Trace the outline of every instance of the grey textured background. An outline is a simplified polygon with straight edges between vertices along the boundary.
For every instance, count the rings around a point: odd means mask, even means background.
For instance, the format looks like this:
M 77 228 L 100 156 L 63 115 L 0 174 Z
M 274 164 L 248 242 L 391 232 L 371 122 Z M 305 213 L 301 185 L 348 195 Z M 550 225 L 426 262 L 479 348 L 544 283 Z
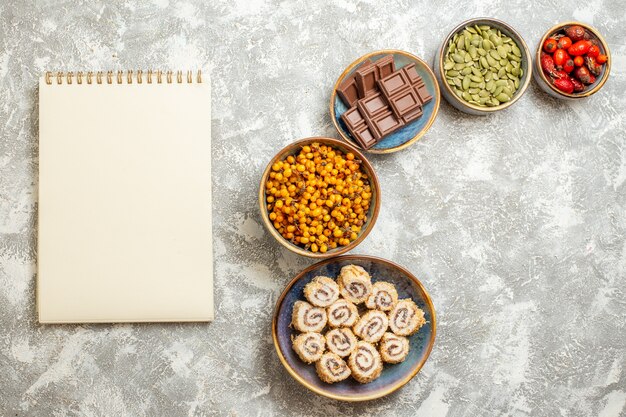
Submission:
M 504 0 L 485 2 L 353 2 L 348 0 L 287 2 L 269 1 L 200 2 L 10 1 L 0 5 L 0 416 L 306 415 L 529 416 L 624 416 L 626 400 L 626 243 L 626 70 L 626 16 L 620 0 L 544 1 L 516 6 Z M 613 49 L 613 75 L 601 93 L 581 103 L 563 103 L 550 98 L 532 84 L 525 96 L 509 110 L 486 119 L 462 115 L 443 102 L 435 124 L 422 141 L 397 154 L 371 157 L 382 183 L 383 205 L 376 228 L 356 252 L 383 256 L 411 268 L 431 292 L 440 319 L 435 350 L 421 373 L 399 392 L 368 404 L 345 404 L 319 397 L 299 386 L 280 366 L 271 341 L 270 322 L 275 300 L 288 280 L 311 261 L 286 252 L 262 229 L 255 196 L 262 168 L 278 149 L 296 139 L 313 135 L 335 136 L 326 104 L 334 82 L 345 66 L 364 53 L 383 48 L 405 49 L 432 62 L 434 52 L 446 32 L 465 18 L 483 15 L 498 17 L 514 25 L 533 48 L 544 31 L 559 21 L 578 19 L 599 27 Z M 209 325 L 126 325 L 40 326 L 35 319 L 37 180 L 37 78 L 44 70 L 182 68 L 201 68 L 212 74 L 216 321 Z

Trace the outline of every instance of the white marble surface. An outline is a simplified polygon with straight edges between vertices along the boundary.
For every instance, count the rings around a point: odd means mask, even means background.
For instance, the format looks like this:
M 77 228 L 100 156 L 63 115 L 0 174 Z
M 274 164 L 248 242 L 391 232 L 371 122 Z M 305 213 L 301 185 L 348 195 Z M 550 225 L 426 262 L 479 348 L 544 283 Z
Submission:
M 264 0 L 223 2 L 127 1 L 5 1 L 0 4 L 0 416 L 203 416 L 335 415 L 392 416 L 625 416 L 626 395 L 626 117 L 626 16 L 620 0 L 512 2 L 497 0 L 488 2 L 336 1 L 277 2 Z M 534 84 L 512 109 L 488 118 L 468 117 L 443 104 L 433 127 L 421 141 L 401 153 L 371 158 L 382 182 L 383 204 L 376 228 L 356 252 L 386 257 L 410 268 L 430 290 L 440 319 L 436 347 L 421 373 L 399 392 L 368 404 L 345 404 L 315 396 L 301 387 L 282 369 L 271 342 L 270 323 L 274 302 L 288 280 L 311 261 L 286 252 L 262 228 L 256 204 L 257 185 L 264 165 L 279 148 L 296 139 L 313 135 L 335 136 L 326 105 L 331 87 L 345 66 L 362 54 L 385 47 L 408 50 L 431 61 L 439 42 L 449 29 L 466 18 L 483 15 L 497 17 L 515 26 L 533 48 L 544 31 L 557 22 L 578 19 L 599 27 L 613 49 L 613 73 L 602 92 L 581 103 L 563 103 L 545 96 Z M 44 70 L 198 68 L 211 73 L 213 80 L 213 157 L 217 319 L 212 325 L 120 325 L 44 326 L 36 324 L 34 302 L 37 195 L 37 78 Z

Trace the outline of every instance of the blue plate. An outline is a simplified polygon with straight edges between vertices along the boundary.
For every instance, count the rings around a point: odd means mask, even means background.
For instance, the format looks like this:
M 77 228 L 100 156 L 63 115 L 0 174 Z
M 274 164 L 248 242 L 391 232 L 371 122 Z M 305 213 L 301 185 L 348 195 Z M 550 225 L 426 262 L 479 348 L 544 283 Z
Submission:
M 373 153 L 389 153 L 401 150 L 418 140 L 422 137 L 434 122 L 440 105 L 440 92 L 438 83 L 434 74 L 428 65 L 421 59 L 407 52 L 396 50 L 381 50 L 363 56 L 351 64 L 338 79 L 331 94 L 330 103 L 331 118 L 337 130 L 341 137 L 356 146 L 362 148 L 352 137 L 340 116 L 348 109 L 336 93 L 338 87 L 346 77 L 351 76 L 366 59 L 374 61 L 386 55 L 393 54 L 396 70 L 414 62 L 418 73 L 422 78 L 433 99 L 423 107 L 423 115 L 417 119 L 389 135 L 371 148 L 365 151 Z
M 429 355 L 434 344 L 436 329 L 436 320 L 435 311 L 430 297 L 418 279 L 404 268 L 390 261 L 375 257 L 360 255 L 346 255 L 322 261 L 307 268 L 295 277 L 287 286 L 278 300 L 274 314 L 272 330 L 274 342 L 279 358 L 289 373 L 300 383 L 317 394 L 344 401 L 364 401 L 382 397 L 400 388 L 419 372 Z M 411 298 L 424 311 L 426 322 L 415 335 L 409 337 L 410 343 L 409 353 L 404 362 L 397 364 L 385 364 L 381 376 L 368 384 L 361 384 L 351 378 L 335 384 L 328 384 L 320 380 L 316 373 L 315 366 L 303 363 L 292 349 L 292 338 L 297 333 L 290 327 L 293 306 L 296 301 L 305 299 L 303 293 L 304 286 L 315 277 L 321 275 L 332 277 L 337 277 L 341 268 L 350 264 L 359 265 L 369 272 L 373 281 L 384 280 L 395 285 L 400 299 Z

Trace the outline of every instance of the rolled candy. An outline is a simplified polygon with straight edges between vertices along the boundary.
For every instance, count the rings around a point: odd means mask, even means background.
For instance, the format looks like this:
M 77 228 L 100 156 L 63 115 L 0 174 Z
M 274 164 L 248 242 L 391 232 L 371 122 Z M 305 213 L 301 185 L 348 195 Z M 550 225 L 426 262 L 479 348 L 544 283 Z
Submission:
M 326 341 L 324 336 L 318 333 L 310 332 L 306 332 L 298 335 L 293 341 L 292 347 L 303 362 L 310 363 L 319 360 L 325 351 L 325 345 Z
M 389 324 L 387 315 L 383 312 L 378 310 L 371 310 L 362 316 L 353 327 L 354 334 L 366 341 L 371 343 L 375 343 L 379 341 L 388 329 L 388 324 Z
M 296 301 L 293 308 L 292 317 L 292 323 L 294 328 L 302 332 L 320 332 L 325 326 L 327 322 L 327 317 L 325 309 L 313 306 L 307 302 L 303 301 Z
M 384 311 L 389 311 L 393 309 L 398 300 L 398 294 L 394 285 L 384 281 L 380 281 L 373 284 L 371 294 L 365 302 L 366 307 L 370 309 L 376 309 Z
M 359 341 L 354 352 L 350 356 L 348 362 L 353 377 L 360 383 L 367 383 L 372 381 L 379 377 L 383 368 L 381 357 L 379 353 L 373 345 L 365 341 Z
M 316 371 L 321 380 L 330 384 L 347 379 L 351 374 L 351 370 L 343 359 L 334 353 L 330 352 L 326 352 L 322 356 L 316 363 Z
M 344 299 L 339 299 L 327 308 L 328 324 L 329 326 L 334 328 L 339 327 L 351 327 L 355 324 L 359 317 L 358 310 L 354 304 Z
M 357 339 L 350 328 L 338 328 L 329 331 L 325 337 L 328 350 L 336 354 L 341 357 L 345 357 L 351 354 L 357 346 Z
M 390 332 L 386 332 L 383 336 L 379 344 L 379 348 L 382 360 L 385 362 L 395 364 L 404 361 L 408 354 L 409 350 L 409 340 L 405 337 L 396 335 Z
M 317 276 L 305 286 L 304 291 L 305 298 L 313 305 L 319 307 L 327 307 L 334 303 L 339 297 L 340 292 L 337 283 L 331 278 L 323 276 Z
M 358 304 L 366 301 L 371 293 L 372 287 L 370 275 L 361 267 L 356 265 L 346 265 L 341 270 L 337 282 L 344 298 L 353 303 Z
M 400 336 L 409 336 L 417 332 L 422 325 L 426 323 L 424 316 L 424 312 L 410 299 L 403 299 L 398 302 L 394 308 L 389 314 L 389 326 L 393 333 Z

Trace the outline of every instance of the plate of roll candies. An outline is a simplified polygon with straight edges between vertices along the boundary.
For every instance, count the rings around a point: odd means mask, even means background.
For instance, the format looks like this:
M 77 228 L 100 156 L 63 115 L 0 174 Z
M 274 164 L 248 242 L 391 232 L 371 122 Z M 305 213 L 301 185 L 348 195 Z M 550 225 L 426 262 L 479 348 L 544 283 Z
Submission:
M 396 391 L 412 379 L 424 365 L 434 345 L 436 330 L 435 311 L 430 297 L 423 285 L 413 274 L 403 267 L 385 259 L 361 255 L 346 255 L 325 260 L 307 268 L 292 279 L 278 299 L 273 319 L 272 334 L 278 357 L 291 376 L 304 386 L 317 394 L 343 401 L 364 401 L 382 397 Z

